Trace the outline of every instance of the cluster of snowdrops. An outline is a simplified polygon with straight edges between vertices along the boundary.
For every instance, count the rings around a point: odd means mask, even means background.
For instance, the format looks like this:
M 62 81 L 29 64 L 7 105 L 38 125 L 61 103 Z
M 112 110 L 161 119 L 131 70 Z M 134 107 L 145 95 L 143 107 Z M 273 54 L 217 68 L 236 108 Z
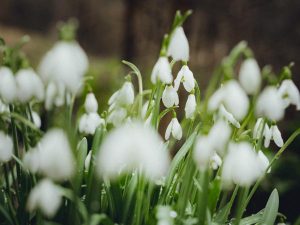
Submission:
M 274 189 L 265 208 L 253 215 L 245 216 L 247 206 L 264 177 L 272 171 L 272 165 L 300 132 L 296 131 L 285 142 L 276 123 L 284 118 L 285 109 L 293 104 L 300 111 L 300 94 L 292 80 L 290 66 L 285 67 L 277 76 L 267 67 L 261 70 L 246 42 L 239 43 L 222 62 L 213 75 L 206 91 L 200 90 L 189 64 L 189 44 L 182 26 L 189 13 L 182 14 L 177 12 L 169 34 L 164 36 L 160 53 L 151 73 L 152 86 L 148 89 L 143 88 L 143 79 L 148 79 L 133 63 L 122 61 L 130 70 L 119 90 L 112 94 L 106 106 L 90 89 L 80 110 L 74 111 L 76 98 L 85 88 L 90 80 L 84 77 L 88 69 L 88 59 L 86 53 L 74 39 L 74 31 L 72 23 L 61 26 L 60 40 L 45 54 L 36 70 L 32 68 L 18 45 L 9 48 L 2 40 L 2 54 L 0 72 L 0 153 L 1 173 L 0 214 L 1 224 L 19 225 L 24 224 L 84 224 L 88 225 L 107 224 L 130 224 L 134 225 L 149 224 L 167 225 L 178 224 L 271 224 L 285 220 L 278 216 L 278 192 Z M 63 125 L 56 127 L 49 126 L 49 121 L 56 116 L 63 117 Z M 162 119 L 171 117 L 163 135 L 158 132 Z M 270 155 L 269 145 L 272 139 L 279 149 Z M 186 92 L 186 98 L 179 98 L 178 91 Z M 99 115 L 98 102 L 105 110 Z

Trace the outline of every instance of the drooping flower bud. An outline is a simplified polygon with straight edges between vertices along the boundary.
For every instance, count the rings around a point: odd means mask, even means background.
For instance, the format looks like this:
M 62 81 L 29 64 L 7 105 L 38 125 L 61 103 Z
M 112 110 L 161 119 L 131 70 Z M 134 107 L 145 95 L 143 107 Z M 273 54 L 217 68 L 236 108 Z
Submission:
M 171 72 L 171 68 L 168 60 L 167 57 L 160 57 L 154 66 L 154 67 L 151 74 L 151 81 L 154 85 L 159 79 L 162 83 L 166 84 L 170 84 L 173 80 L 173 77 Z
M 167 54 L 173 58 L 173 60 L 178 61 L 180 60 L 183 61 L 187 62 L 189 59 L 189 44 L 186 36 L 182 27 L 177 27 L 171 37 L 170 42 L 168 49 Z
M 96 98 L 94 94 L 92 93 L 88 93 L 90 94 L 87 94 L 84 105 L 85 109 L 86 112 L 89 113 L 93 113 L 97 112 L 98 108 L 98 103 Z
M 170 85 L 170 86 L 167 85 L 164 90 L 162 96 L 162 101 L 165 107 L 168 108 L 175 106 L 173 105 L 177 106 L 179 103 L 179 97 L 177 92 L 174 87 Z
M 239 80 L 246 93 L 251 95 L 255 94 L 259 91 L 261 84 L 261 76 L 260 69 L 258 65 L 258 64 L 254 58 L 248 58 L 250 59 L 246 59 L 242 64 L 239 73 Z

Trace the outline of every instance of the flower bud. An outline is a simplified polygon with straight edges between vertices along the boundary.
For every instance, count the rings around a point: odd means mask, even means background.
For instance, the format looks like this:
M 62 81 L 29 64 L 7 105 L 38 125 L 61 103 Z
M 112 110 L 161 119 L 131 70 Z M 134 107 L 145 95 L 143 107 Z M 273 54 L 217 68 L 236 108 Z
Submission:
M 162 96 L 162 101 L 165 107 L 168 108 L 169 108 L 175 105 L 176 107 L 179 103 L 179 97 L 177 92 L 174 87 L 170 85 L 170 86 L 167 85 L 164 90 Z
M 90 94 L 87 94 L 84 105 L 85 109 L 86 112 L 89 113 L 93 113 L 97 112 L 98 108 L 98 103 L 96 98 L 94 94 L 92 93 L 88 93 Z
M 253 58 L 248 58 L 250 59 L 246 59 L 242 64 L 239 73 L 239 80 L 242 86 L 246 92 L 247 94 L 251 94 L 251 95 L 255 94 L 259 91 L 261 84 L 261 76 L 260 69 L 255 59 Z
M 173 60 L 178 61 L 180 60 L 183 61 L 187 62 L 189 59 L 189 44 L 186 36 L 182 27 L 177 27 L 174 31 L 171 37 L 169 45 L 167 54 L 173 58 Z

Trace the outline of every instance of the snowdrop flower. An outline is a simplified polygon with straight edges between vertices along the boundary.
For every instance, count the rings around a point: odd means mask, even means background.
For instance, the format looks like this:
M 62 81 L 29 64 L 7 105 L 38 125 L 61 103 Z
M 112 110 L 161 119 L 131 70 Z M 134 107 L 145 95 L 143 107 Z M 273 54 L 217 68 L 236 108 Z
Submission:
M 208 110 L 211 111 L 215 111 L 219 108 L 221 104 L 223 104 L 227 111 L 231 113 L 238 121 L 241 121 L 246 115 L 248 111 L 249 105 L 249 101 L 248 97 L 237 81 L 233 80 L 231 80 L 227 82 L 214 93 L 210 98 L 208 104 Z
M 159 79 L 162 83 L 166 84 L 170 84 L 172 82 L 173 78 L 171 71 L 171 68 L 169 62 L 167 58 L 162 56 L 161 58 L 160 56 L 154 67 L 151 74 L 151 81 L 154 85 Z
M 4 102 L 9 103 L 13 102 L 15 100 L 17 93 L 17 89 L 15 79 L 13 73 L 10 68 L 6 67 L 1 67 L 0 70 L 0 96 Z
M 297 87 L 292 80 L 288 79 L 285 79 L 281 84 L 281 85 L 278 90 L 279 94 L 283 99 L 285 103 L 285 107 L 289 106 L 291 104 L 295 105 L 297 110 L 300 110 L 300 95 L 299 91 Z
M 162 101 L 165 107 L 168 108 L 175 106 L 173 105 L 177 106 L 179 103 L 179 98 L 178 94 L 176 90 L 173 86 L 169 85 L 167 85 L 164 90 L 162 96 Z
M 39 143 L 36 148 L 30 150 L 25 156 L 24 161 L 29 162 L 34 162 L 34 167 L 36 171 L 54 180 L 61 181 L 68 179 L 74 174 L 75 165 L 75 161 L 66 135 L 62 130 L 58 129 L 52 129 L 46 133 Z
M 240 128 L 240 124 L 234 117 L 231 113 L 226 110 L 223 104 L 221 104 L 219 110 L 219 116 L 229 122 L 237 128 Z
M 122 108 L 117 108 L 115 109 L 109 113 L 108 117 L 107 118 L 107 123 L 111 123 L 116 127 L 121 125 L 124 121 L 127 115 L 127 113 L 126 109 Z
M 34 125 L 38 128 L 42 127 L 41 126 L 41 119 L 38 113 L 34 111 L 32 111 L 32 117 Z
M 92 113 L 86 113 L 81 116 L 79 122 L 79 131 L 80 133 L 84 133 L 94 135 L 94 134 L 96 130 L 101 124 L 104 125 L 105 123 L 104 119 L 101 118 L 98 113 L 94 112 L 90 112 Z
M 194 94 L 190 94 L 188 97 L 185 107 L 185 115 L 187 119 L 193 118 L 194 115 L 196 111 L 196 105 L 197 107 L 195 95 Z
M 176 211 L 172 210 L 173 209 L 169 206 L 165 206 L 161 205 L 157 207 L 156 217 L 158 221 L 157 225 L 172 225 L 174 224 L 174 220 L 177 216 L 177 215 Z
M 208 166 L 212 157 L 214 154 L 215 153 L 213 144 L 210 137 L 209 136 L 205 136 L 201 135 L 203 136 L 199 136 L 196 140 L 193 153 L 193 157 L 198 166 L 201 170 L 205 170 Z
M 109 111 L 113 111 L 115 108 L 122 107 L 126 107 L 133 104 L 134 100 L 134 89 L 132 83 L 128 81 L 126 81 L 123 85 L 121 89 L 115 92 L 110 98 L 108 102 L 109 106 Z
M 233 143 L 233 142 L 229 144 L 229 153 L 225 156 L 224 161 L 222 175 L 222 180 L 225 186 L 228 186 L 233 183 L 242 186 L 249 186 L 254 183 L 261 174 L 260 160 L 259 162 L 256 154 L 253 150 L 251 145 L 247 142 Z
M 211 157 L 210 162 L 211 167 L 213 170 L 217 170 L 222 164 L 222 160 L 218 154 L 216 153 Z
M 125 124 L 118 128 L 116 128 L 106 136 L 101 146 L 96 159 L 97 170 L 99 175 L 113 179 L 122 173 L 131 172 L 137 170 L 142 171 L 148 179 L 154 181 L 166 175 L 169 165 L 169 157 L 168 152 L 165 148 L 164 143 L 159 134 L 154 129 L 139 122 L 134 122 Z
M 89 169 L 92 156 L 92 151 L 89 151 L 88 155 L 86 157 L 84 165 L 85 166 L 85 170 L 88 171 Z
M 173 60 L 178 61 L 180 60 L 185 62 L 189 60 L 189 44 L 186 36 L 182 27 L 180 26 L 175 29 L 171 37 L 168 49 L 167 54 L 173 58 Z
M 86 112 L 89 113 L 93 113 L 97 112 L 98 108 L 98 103 L 94 94 L 95 93 L 91 93 L 87 94 L 84 105 L 85 109 Z
M 168 140 L 169 140 L 171 133 L 172 135 L 175 139 L 180 140 L 182 137 L 182 129 L 180 124 L 177 119 L 178 118 L 173 118 L 170 122 L 166 130 L 165 135 L 165 139 Z
M 258 160 L 260 165 L 261 173 L 264 173 L 268 167 L 269 165 L 269 161 L 267 157 L 265 155 L 260 149 L 257 155 Z M 269 169 L 268 169 L 267 173 L 270 173 L 271 172 L 271 168 Z
M 181 81 L 183 82 L 183 85 L 185 89 L 187 92 L 191 92 L 194 89 L 195 85 L 195 80 L 192 72 L 187 65 L 184 65 L 178 73 L 178 74 L 175 80 L 174 81 L 174 86 L 177 91 L 178 91 Z
M 256 115 L 259 116 L 264 116 L 271 120 L 278 121 L 283 118 L 284 115 L 285 105 L 283 100 L 275 87 L 270 86 L 265 88 L 259 96 L 257 100 L 256 107 Z
M 46 89 L 45 98 L 45 108 L 48 110 L 52 109 L 53 105 L 54 105 L 58 107 L 62 106 L 65 102 L 65 86 L 64 88 L 63 84 L 59 84 L 55 85 L 54 82 L 50 82 L 47 87 Z M 67 96 L 68 98 L 68 95 Z
M 10 136 L 6 135 L 3 131 L 0 131 L 0 162 L 7 162 L 12 158 L 13 152 L 13 142 Z
M 61 84 L 65 87 L 67 91 L 73 94 L 76 94 L 80 88 L 82 84 L 82 79 L 88 68 L 88 60 L 87 56 L 83 50 L 76 41 L 60 41 L 55 44 L 51 50 L 46 53 L 41 62 L 39 66 L 39 73 L 43 80 L 46 85 L 52 82 L 57 85 Z
M 251 95 L 255 94 L 259 91 L 261 84 L 261 76 L 260 69 L 257 62 L 254 58 L 248 58 L 250 59 L 246 59 L 242 64 L 239 73 L 239 80 L 246 93 Z
M 27 205 L 27 209 L 31 212 L 32 212 L 37 209 L 40 209 L 44 215 L 48 217 L 52 217 L 55 215 L 59 208 L 61 204 L 62 200 L 62 194 L 59 187 L 57 186 L 51 181 L 47 179 L 44 179 L 38 183 L 31 191 L 28 198 Z
M 232 131 L 231 127 L 228 124 L 228 123 L 222 120 L 218 120 L 212 127 L 210 131 L 209 132 L 209 137 L 211 141 L 211 145 L 212 145 L 214 150 L 218 152 L 218 153 L 222 155 L 224 152 L 226 148 L 226 146 L 230 138 Z
M 17 87 L 17 96 L 19 101 L 23 103 L 25 103 L 29 101 L 34 98 L 39 101 L 42 101 L 44 98 L 44 86 L 40 78 L 32 69 L 28 68 L 26 69 L 22 69 L 18 71 L 15 78 Z
M 7 105 L 1 101 L 1 98 L 0 101 L 0 113 L 1 113 L 9 112 L 9 108 L 8 105 Z
M 282 147 L 284 143 L 282 138 L 280 130 L 279 130 L 277 125 L 272 125 L 270 129 L 272 133 L 272 138 L 277 146 L 280 147 Z

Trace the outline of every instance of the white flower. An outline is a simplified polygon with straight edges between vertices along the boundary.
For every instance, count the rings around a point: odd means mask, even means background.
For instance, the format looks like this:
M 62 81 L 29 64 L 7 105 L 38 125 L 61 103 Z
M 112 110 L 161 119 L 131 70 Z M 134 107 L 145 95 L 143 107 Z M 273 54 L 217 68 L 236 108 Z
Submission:
M 271 139 L 272 139 L 272 131 L 266 123 L 264 127 L 263 133 L 264 139 L 265 137 L 264 144 L 265 148 L 269 147 Z
M 172 210 L 173 209 L 169 206 L 167 206 L 159 205 L 157 208 L 156 217 L 158 221 L 157 225 L 172 225 L 174 224 L 174 220 L 177 216 L 177 215 L 176 211 Z
M 178 91 L 181 81 L 183 82 L 183 85 L 185 89 L 187 92 L 191 92 L 194 89 L 195 85 L 195 80 L 192 72 L 187 65 L 184 65 L 178 73 L 178 74 L 175 80 L 174 81 L 174 86 L 176 90 L 177 91 Z
M 247 114 L 249 106 L 249 100 L 247 95 L 241 87 L 238 82 L 234 80 L 231 80 L 227 82 L 214 93 L 210 98 L 208 104 L 208 110 L 211 111 L 216 111 L 219 107 L 222 103 L 228 112 L 229 112 L 239 121 L 243 120 L 243 119 Z
M 16 79 L 17 91 L 17 96 L 19 101 L 23 103 L 25 103 L 29 101 L 34 98 L 39 101 L 42 101 L 44 98 L 44 86 L 40 78 L 32 69 L 28 68 L 29 69 L 22 69 L 17 72 L 15 79 Z
M 259 96 L 256 103 L 256 115 L 259 116 L 264 116 L 271 120 L 279 121 L 279 120 L 283 118 L 284 115 L 285 105 L 283 100 L 279 94 L 276 88 L 271 86 L 267 86 L 262 92 Z
M 154 67 L 151 74 L 151 81 L 154 85 L 159 79 L 162 83 L 166 84 L 170 84 L 172 82 L 173 78 L 171 71 L 171 68 L 168 60 L 167 57 L 160 57 L 154 66 Z
M 263 128 L 263 119 L 261 118 L 259 118 L 256 123 L 253 132 L 253 138 L 257 140 L 259 139 L 261 134 L 264 138 L 264 144 L 265 148 L 269 147 L 270 143 L 271 140 L 273 139 L 275 143 L 278 147 L 282 147 L 284 142 L 283 141 L 281 134 L 281 133 L 276 125 L 273 125 L 269 128 L 268 124 L 265 124 Z
M 278 128 L 278 126 L 274 125 L 272 125 L 270 129 L 271 129 L 272 134 L 272 138 L 277 146 L 280 147 L 282 147 L 284 143 L 282 138 L 281 133 Z
M 88 93 L 90 94 L 87 94 L 84 105 L 85 109 L 86 112 L 89 113 L 93 113 L 97 112 L 98 108 L 98 103 L 94 94 L 92 93 Z
M 280 87 L 279 87 L 278 91 L 280 95 L 284 100 L 285 104 L 286 107 L 291 104 L 295 105 L 297 110 L 300 110 L 300 95 L 299 91 L 297 87 L 292 80 L 288 79 L 287 79 L 282 82 Z
M 110 111 L 114 109 L 116 107 L 125 107 L 133 104 L 134 100 L 134 90 L 132 82 L 126 81 L 123 85 L 120 90 L 116 91 L 110 98 L 108 102 L 109 106 L 110 104 L 109 111 Z
M 214 154 L 215 153 L 213 144 L 210 137 L 208 136 L 199 136 L 196 140 L 193 153 L 193 157 L 198 166 L 201 170 L 205 170 L 208 166 L 212 157 Z
M 211 145 L 212 145 L 214 150 L 218 152 L 218 153 L 222 155 L 224 152 L 226 148 L 226 146 L 230 138 L 232 131 L 231 127 L 228 124 L 228 123 L 222 120 L 218 120 L 212 127 L 208 134 L 211 141 Z
M 7 162 L 12 158 L 13 152 L 13 142 L 10 136 L 6 135 L 3 131 L 0 131 L 0 162 Z
M 180 124 L 177 119 L 178 118 L 173 118 L 170 122 L 166 130 L 165 135 L 165 139 L 167 140 L 169 139 L 171 134 L 172 134 L 172 135 L 175 139 L 180 140 L 182 137 L 182 129 Z
M 85 170 L 88 171 L 89 169 L 92 156 L 92 151 L 89 151 L 88 155 L 86 157 L 84 165 L 85 165 Z
M 254 58 L 248 58 L 250 59 L 246 59 L 242 64 L 239 73 L 239 80 L 246 93 L 251 94 L 255 94 L 259 91 L 261 84 L 261 75 L 259 66 L 257 62 Z
M 211 157 L 210 162 L 211 167 L 213 170 L 217 170 L 222 164 L 222 160 L 218 154 L 216 153 Z
M 50 82 L 47 87 L 46 89 L 45 98 L 45 108 L 48 110 L 52 109 L 53 105 L 58 106 L 56 107 L 62 106 L 65 102 L 65 88 L 63 84 L 60 84 L 56 85 L 52 82 Z
M 135 170 L 141 170 L 150 180 L 155 180 L 165 176 L 169 166 L 169 157 L 168 152 L 165 148 L 164 143 L 159 134 L 154 129 L 139 122 L 132 122 L 115 129 L 106 136 L 101 146 L 96 159 L 97 170 L 99 175 L 113 179 L 123 172 L 131 172 Z
M 257 154 L 253 150 L 251 145 L 247 142 L 233 143 L 233 142 L 229 144 L 229 153 L 225 156 L 223 165 L 222 176 L 222 180 L 225 186 L 230 185 L 233 183 L 242 186 L 249 186 L 254 183 L 261 174 L 260 162 L 257 158 Z
M 115 109 L 111 112 L 109 114 L 107 118 L 107 123 L 111 123 L 116 127 L 121 125 L 124 121 L 127 115 L 127 113 L 126 109 L 122 108 L 117 108 Z
M 83 50 L 76 41 L 70 42 L 60 41 L 55 44 L 51 50 L 46 53 L 41 62 L 39 66 L 39 72 L 45 84 L 52 82 L 56 85 L 62 84 L 66 89 L 69 93 L 76 94 L 81 87 L 83 81 L 82 79 L 88 68 L 88 60 L 87 56 Z
M 41 126 L 41 119 L 38 113 L 34 111 L 32 111 L 32 117 L 34 125 L 38 128 L 42 127 Z
M 8 105 L 2 102 L 1 98 L 0 100 L 0 113 L 10 112 L 8 111 L 10 111 Z
M 231 113 L 226 110 L 223 104 L 221 104 L 219 108 L 219 116 L 229 122 L 233 125 L 238 128 L 240 128 L 240 124 L 234 117 Z
M 45 215 L 48 217 L 53 217 L 56 213 L 60 206 L 62 201 L 62 194 L 59 187 L 57 186 L 51 181 L 47 179 L 44 179 L 38 183 L 31 191 L 28 198 L 27 205 L 27 209 L 31 212 L 32 212 L 37 209 L 40 209 L 43 213 Z
M 31 168 L 31 164 L 29 169 L 33 169 L 50 178 L 54 180 L 62 181 L 70 178 L 74 173 L 75 166 L 75 162 L 66 134 L 62 130 L 58 129 L 52 129 L 46 133 L 39 143 L 37 147 L 27 152 L 24 158 L 24 162 L 28 163 L 33 162 L 35 168 Z
M 103 120 L 96 112 L 92 112 L 90 113 L 86 113 L 81 116 L 79 122 L 79 132 L 83 133 L 90 134 L 94 135 L 95 131 L 101 124 L 105 124 L 104 118 Z
M 168 108 L 169 108 L 175 105 L 176 107 L 179 103 L 179 97 L 177 92 L 173 86 L 169 85 L 167 85 L 164 90 L 162 96 L 162 101 L 165 107 Z
M 0 96 L 4 102 L 9 103 L 13 102 L 15 100 L 17 93 L 17 89 L 15 79 L 13 73 L 10 68 L 6 67 L 1 67 L 0 70 Z
M 197 107 L 195 95 L 194 94 L 190 94 L 188 97 L 188 98 L 186 102 L 185 109 L 185 115 L 187 119 L 193 118 L 194 115 L 196 111 L 196 105 Z
M 269 165 L 269 161 L 268 159 L 262 151 L 260 150 L 257 155 L 258 160 L 260 165 L 261 173 L 264 173 L 268 167 Z M 267 172 L 268 173 L 272 172 L 271 171 L 271 168 L 269 168 Z
M 181 60 L 184 61 L 188 61 L 189 59 L 189 44 L 183 29 L 182 27 L 177 27 L 171 37 L 168 49 L 167 54 L 173 58 L 173 60 L 177 61 Z

